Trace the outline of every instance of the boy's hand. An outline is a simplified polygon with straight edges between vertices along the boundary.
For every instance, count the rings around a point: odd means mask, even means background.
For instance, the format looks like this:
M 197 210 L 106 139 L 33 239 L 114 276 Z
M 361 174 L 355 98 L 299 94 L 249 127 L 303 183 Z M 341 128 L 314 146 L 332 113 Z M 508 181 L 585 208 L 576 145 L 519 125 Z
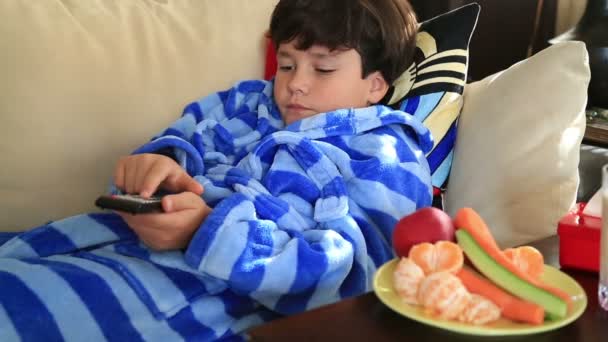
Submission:
M 180 249 L 187 247 L 194 234 L 204 220 L 212 210 L 206 204 L 200 196 L 192 192 L 183 192 L 178 194 L 163 196 L 162 203 L 164 213 L 139 214 L 135 215 L 123 212 L 117 212 L 127 223 L 144 243 L 153 249 L 158 251 Z
M 129 194 L 138 194 L 146 199 L 156 192 L 159 186 L 165 190 L 172 192 L 180 192 L 189 191 L 201 195 L 203 191 L 202 185 L 195 180 L 189 175 L 172 159 L 166 156 L 155 154 L 140 154 L 127 156 L 120 158 L 115 169 L 114 176 L 114 183 L 120 189 Z

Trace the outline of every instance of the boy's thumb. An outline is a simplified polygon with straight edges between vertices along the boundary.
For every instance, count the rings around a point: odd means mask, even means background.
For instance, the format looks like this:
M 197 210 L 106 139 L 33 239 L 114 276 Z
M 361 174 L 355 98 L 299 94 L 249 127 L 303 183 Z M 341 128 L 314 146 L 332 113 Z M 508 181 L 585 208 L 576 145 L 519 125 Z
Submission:
M 168 195 L 163 197 L 162 202 L 163 210 L 166 212 L 173 212 L 188 209 L 196 208 L 196 198 L 199 196 L 190 192 L 183 192 L 176 194 Z

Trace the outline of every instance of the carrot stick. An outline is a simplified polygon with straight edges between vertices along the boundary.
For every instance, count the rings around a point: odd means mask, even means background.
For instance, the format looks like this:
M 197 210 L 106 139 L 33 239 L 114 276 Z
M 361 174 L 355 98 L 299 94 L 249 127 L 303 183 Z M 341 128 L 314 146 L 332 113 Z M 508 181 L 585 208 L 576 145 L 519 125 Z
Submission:
M 565 291 L 548 285 L 542 282 L 538 279 L 534 279 L 528 274 L 522 271 L 509 259 L 505 255 L 498 246 L 489 229 L 481 217 L 471 208 L 462 208 L 457 213 L 454 220 L 455 225 L 457 229 L 462 229 L 468 232 L 482 249 L 492 257 L 496 262 L 521 279 L 558 297 L 565 301 L 571 307 L 571 298 Z
M 466 268 L 462 268 L 456 275 L 462 282 L 469 292 L 483 296 L 494 303 L 502 309 L 501 314 L 506 318 L 517 321 L 538 325 L 544 323 L 544 309 L 540 305 L 519 299 L 500 288 L 487 279 Z

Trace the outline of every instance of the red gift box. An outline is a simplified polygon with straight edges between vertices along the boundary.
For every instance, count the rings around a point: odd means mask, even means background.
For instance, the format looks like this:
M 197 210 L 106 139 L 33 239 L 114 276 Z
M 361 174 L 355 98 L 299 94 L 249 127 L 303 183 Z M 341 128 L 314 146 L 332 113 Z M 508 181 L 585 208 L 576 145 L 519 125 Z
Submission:
M 567 268 L 573 268 L 599 272 L 601 219 L 597 217 L 582 214 L 586 203 L 578 203 L 576 207 L 562 218 L 559 222 L 557 231 L 559 238 L 559 262 L 562 267 Z

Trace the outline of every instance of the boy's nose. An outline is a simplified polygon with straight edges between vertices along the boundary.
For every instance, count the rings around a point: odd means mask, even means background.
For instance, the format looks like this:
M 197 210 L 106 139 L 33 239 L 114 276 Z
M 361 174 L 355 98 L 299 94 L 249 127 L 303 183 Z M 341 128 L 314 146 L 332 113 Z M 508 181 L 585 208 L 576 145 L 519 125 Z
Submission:
M 289 83 L 288 84 L 289 89 L 292 93 L 296 93 L 307 94 L 309 89 L 309 81 L 305 75 L 300 71 L 296 69 Z

